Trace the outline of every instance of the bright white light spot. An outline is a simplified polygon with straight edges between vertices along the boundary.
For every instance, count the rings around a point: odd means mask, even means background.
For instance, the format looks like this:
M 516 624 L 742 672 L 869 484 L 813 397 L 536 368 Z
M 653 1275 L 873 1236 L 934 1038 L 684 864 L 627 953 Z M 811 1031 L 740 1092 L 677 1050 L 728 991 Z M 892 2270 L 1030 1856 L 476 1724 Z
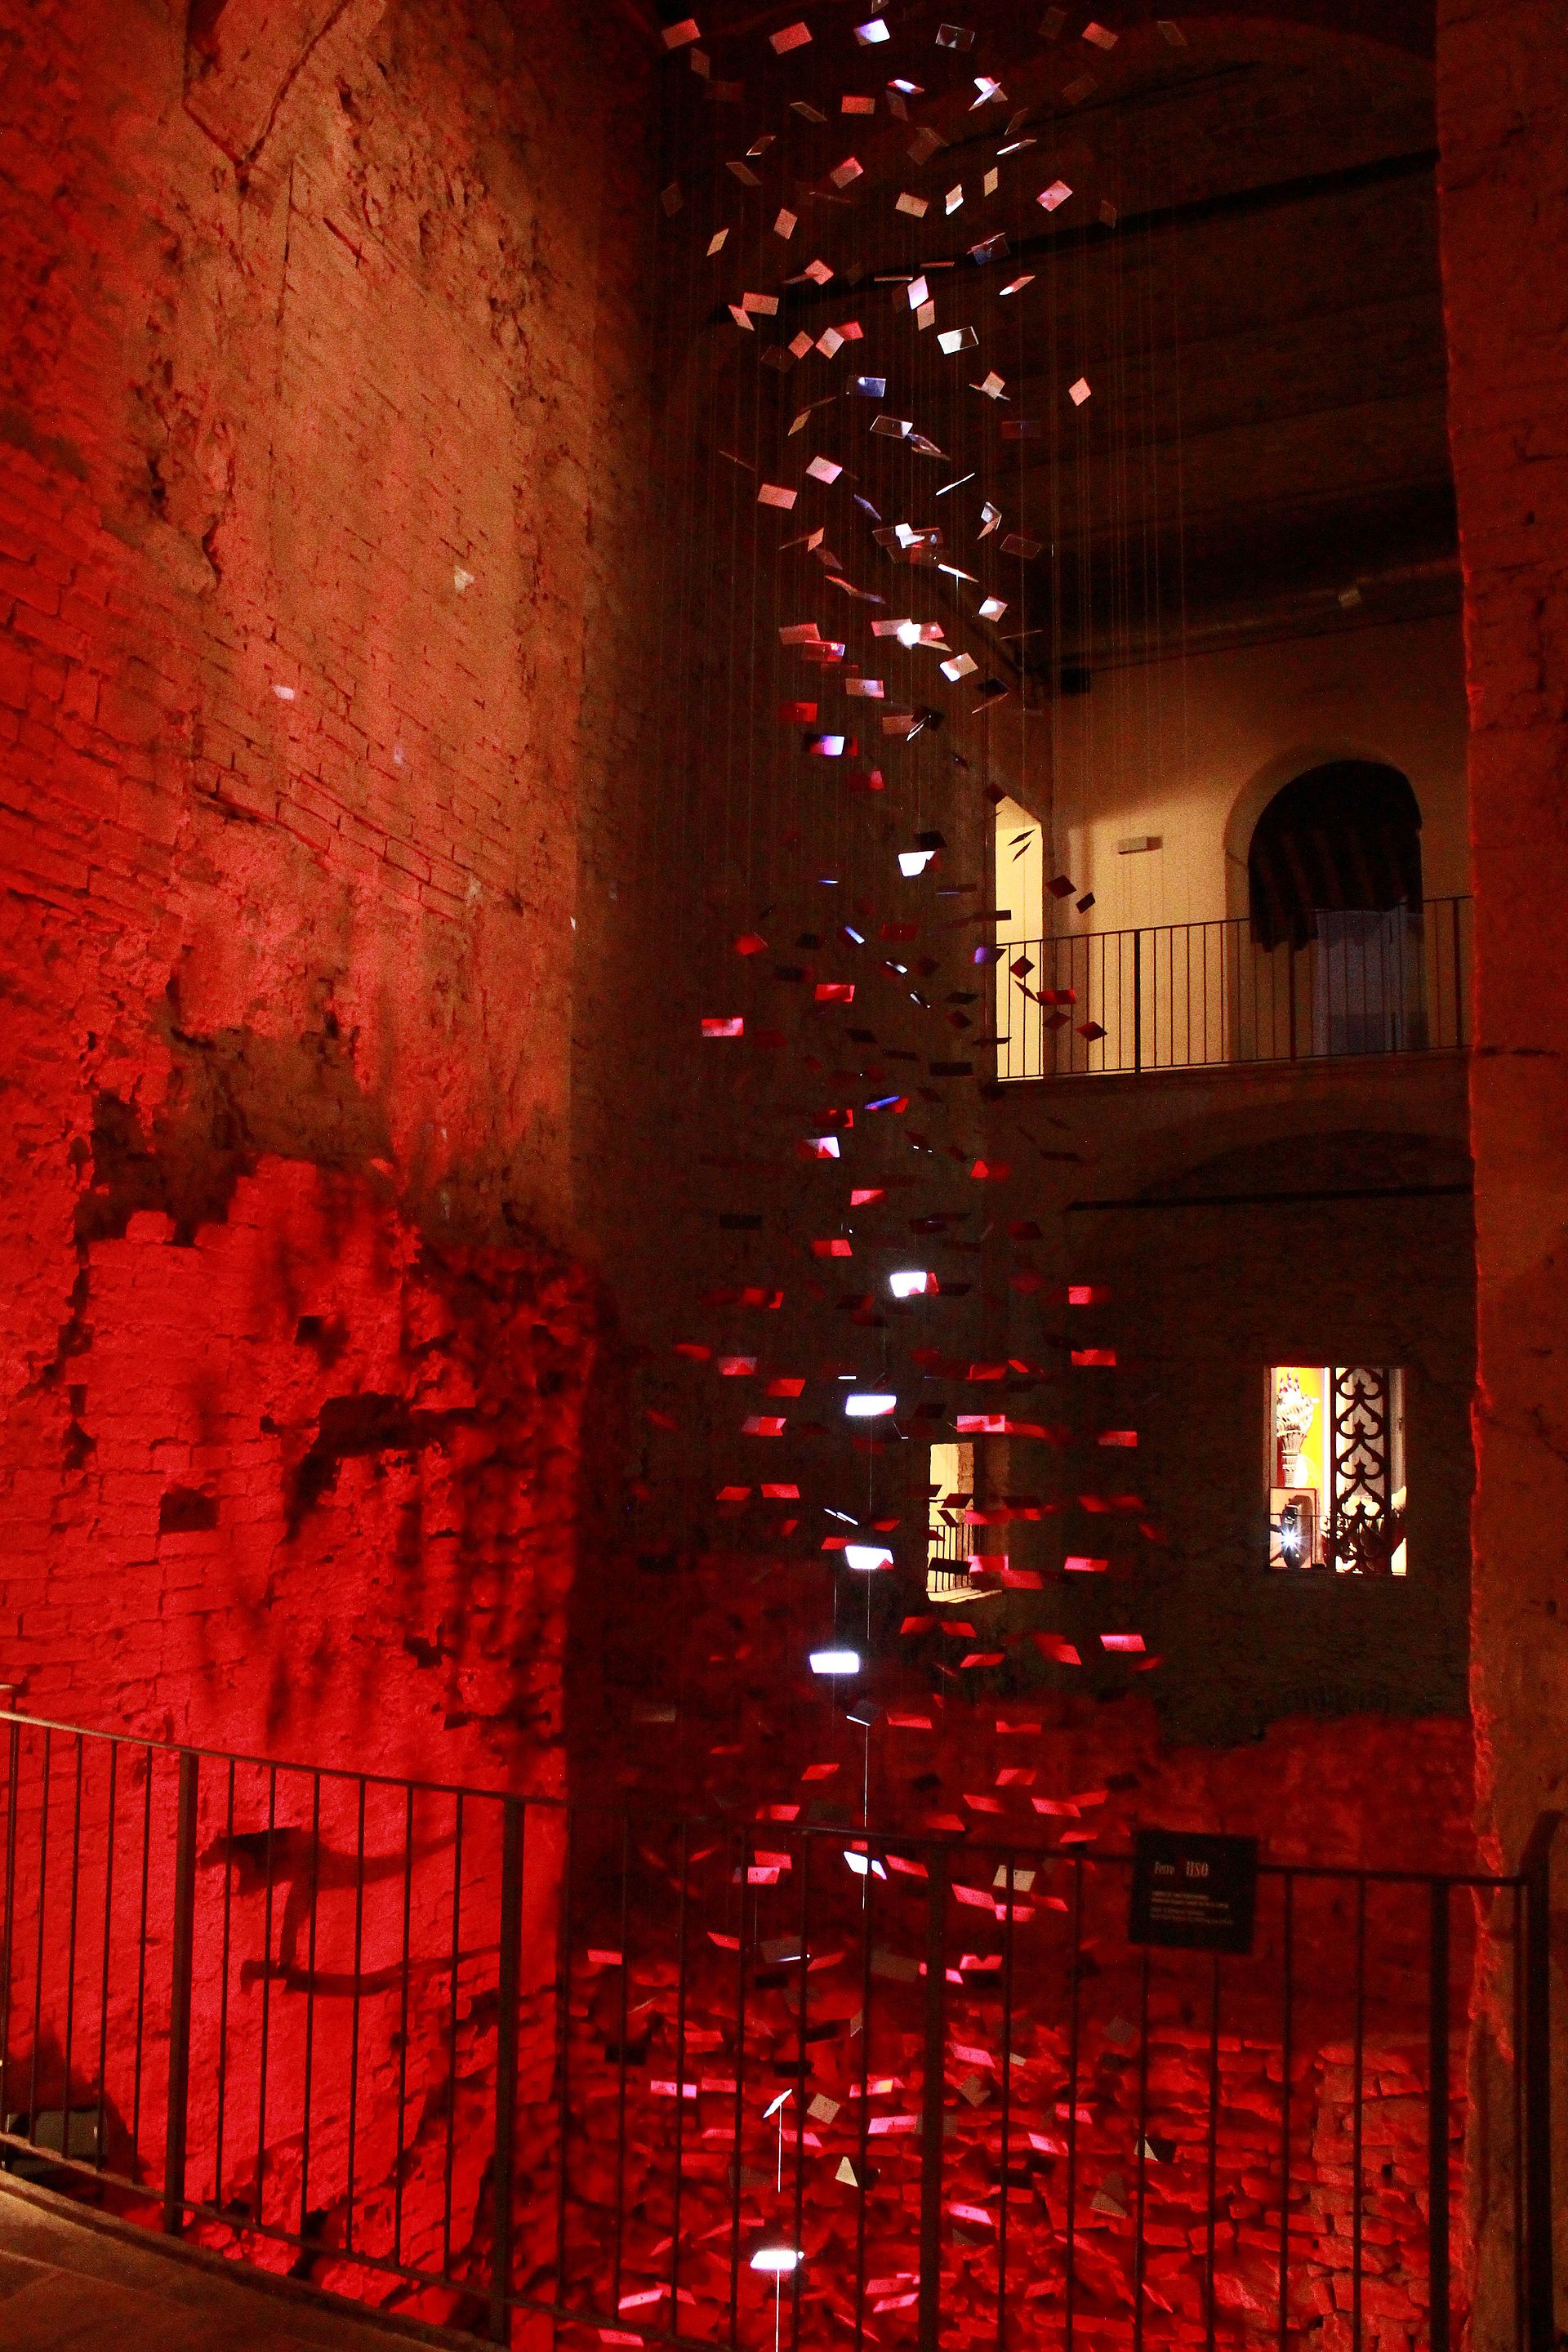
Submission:
M 893 1297 L 902 1299 L 925 1294 L 930 1285 L 930 1274 L 924 1270 L 894 1271 L 889 1277 L 889 1285 Z
M 870 1874 L 885 1880 L 888 1874 L 884 1864 L 879 1859 L 846 1849 L 844 1855 L 847 1864 L 855 1874 L 864 1877 Z
M 902 621 L 899 625 L 896 632 L 898 642 L 907 647 L 918 646 L 922 642 L 921 625 L 912 621 Z
M 852 1675 L 859 1673 L 861 1661 L 858 1653 L 848 1649 L 830 1649 L 809 1654 L 809 1664 L 814 1674 L 825 1676 Z
M 757 2249 L 750 2258 L 750 2267 L 754 2271 L 774 2274 L 786 2274 L 794 2272 L 802 2259 L 801 2250 L 790 2246 L 766 2245 Z
M 889 27 L 880 19 L 874 19 L 855 27 L 857 39 L 862 45 L 870 46 L 887 42 L 890 37 Z
M 930 850 L 915 850 L 899 853 L 899 863 L 901 874 L 906 878 L 914 878 L 923 873 L 936 853 Z
M 868 1392 L 855 1392 L 845 1399 L 846 1417 L 858 1418 L 883 1417 L 893 1412 L 897 1406 L 897 1395 Z
M 886 1547 L 850 1544 L 846 1547 L 844 1557 L 848 1569 L 859 1572 L 871 1572 L 892 1565 L 892 1554 Z

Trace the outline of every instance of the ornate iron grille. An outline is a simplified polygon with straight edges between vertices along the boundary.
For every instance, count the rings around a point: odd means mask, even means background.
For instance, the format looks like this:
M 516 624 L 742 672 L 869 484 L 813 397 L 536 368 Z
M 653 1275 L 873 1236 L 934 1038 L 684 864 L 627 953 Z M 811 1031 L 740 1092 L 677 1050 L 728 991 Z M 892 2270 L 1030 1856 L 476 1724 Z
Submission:
M 1334 1568 L 1344 1573 L 1389 1574 L 1393 1555 L 1404 1534 L 1403 1513 L 1394 1511 L 1395 1374 L 1384 1369 L 1351 1365 L 1333 1369 L 1331 1411 L 1331 1552 Z

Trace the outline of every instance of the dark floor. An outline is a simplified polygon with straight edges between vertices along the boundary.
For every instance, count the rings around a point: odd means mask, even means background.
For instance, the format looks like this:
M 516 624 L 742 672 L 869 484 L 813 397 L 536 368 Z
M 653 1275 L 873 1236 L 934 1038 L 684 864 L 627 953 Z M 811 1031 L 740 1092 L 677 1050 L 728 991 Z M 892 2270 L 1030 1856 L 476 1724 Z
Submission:
M 212 2270 L 163 2250 L 155 2239 L 141 2241 L 78 2222 L 58 2201 L 0 2181 L 0 2352 L 392 2352 L 413 2342 L 438 2340 L 378 2326 Z

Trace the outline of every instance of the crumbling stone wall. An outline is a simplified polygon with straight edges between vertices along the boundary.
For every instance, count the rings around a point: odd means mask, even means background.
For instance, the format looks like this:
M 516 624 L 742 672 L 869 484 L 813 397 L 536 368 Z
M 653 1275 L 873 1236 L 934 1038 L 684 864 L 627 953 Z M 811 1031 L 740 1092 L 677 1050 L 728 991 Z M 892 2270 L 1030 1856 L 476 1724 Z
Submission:
M 559 1727 L 560 1611 L 571 1567 L 576 1429 L 597 1314 L 574 1265 L 573 950 L 579 833 L 637 716 L 634 676 L 619 655 L 642 474 L 638 243 L 652 212 L 642 119 L 647 42 L 612 9 L 525 11 L 381 0 L 180 6 L 13 10 L 0 37 L 5 350 L 0 363 L 0 830 L 5 1169 L 0 1220 L 4 1674 L 35 1705 L 246 1748 L 283 1744 L 330 1760 L 391 1719 L 385 1672 L 408 1678 L 406 1762 L 507 1775 Z M 517 1685 L 497 1614 L 534 1622 Z M 483 1760 L 459 1737 L 483 1714 L 499 1731 Z
M 1497 1861 L 1515 1867 L 1539 1814 L 1563 1808 L 1568 1780 L 1568 1596 L 1563 1531 L 1568 1507 L 1568 1399 L 1563 1372 L 1568 1011 L 1561 950 L 1561 910 L 1568 858 L 1563 814 L 1568 757 L 1568 671 L 1564 667 L 1563 575 L 1568 558 L 1568 462 L 1562 415 L 1568 394 L 1568 166 L 1560 130 L 1568 71 L 1561 25 L 1535 0 L 1477 8 L 1449 0 L 1439 11 L 1440 187 L 1450 366 L 1450 426 L 1461 526 L 1471 732 L 1469 766 L 1476 931 L 1476 1047 L 1470 1073 L 1479 1266 L 1479 1364 L 1471 1682 L 1483 1832 Z M 1513 2173 L 1501 2084 L 1508 2059 L 1506 1987 L 1491 1987 L 1497 2062 L 1481 2046 L 1475 2062 L 1494 2094 L 1490 2117 L 1471 2144 L 1473 2189 L 1484 2231 L 1483 2309 L 1500 2335 L 1509 2324 L 1507 2251 L 1494 2221 Z M 1561 2165 L 1568 2082 L 1560 2040 L 1554 2083 Z M 1568 2251 L 1562 2196 L 1557 2200 L 1559 2277 Z M 1553 1993 L 1562 2015 L 1561 1935 Z
M 1562 633 L 1563 571 L 1568 553 L 1568 472 L 1560 412 L 1568 391 L 1562 217 L 1568 168 L 1555 128 L 1568 76 L 1560 27 L 1545 9 L 1521 3 L 1496 10 L 1447 9 L 1442 47 L 1444 229 L 1451 363 L 1451 423 L 1466 574 L 1473 865 L 1477 904 L 1476 1020 L 1471 1101 L 1477 1184 L 1479 1351 L 1473 1688 L 1490 1830 L 1500 1853 L 1515 1861 L 1537 1811 L 1568 1786 L 1568 1600 L 1563 1589 L 1565 1504 L 1563 1382 L 1565 997 L 1556 941 L 1568 841 L 1563 817 L 1568 709 Z

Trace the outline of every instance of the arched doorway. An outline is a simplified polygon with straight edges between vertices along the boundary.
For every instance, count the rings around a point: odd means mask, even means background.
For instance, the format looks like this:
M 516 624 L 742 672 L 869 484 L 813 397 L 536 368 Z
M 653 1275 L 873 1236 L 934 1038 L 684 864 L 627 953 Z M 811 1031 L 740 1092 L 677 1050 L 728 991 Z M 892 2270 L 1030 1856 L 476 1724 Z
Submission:
M 1247 854 L 1249 918 L 1254 946 L 1270 955 L 1281 948 L 1308 960 L 1312 1053 L 1334 1055 L 1397 1051 L 1426 1044 L 1422 919 L 1421 811 L 1407 776 L 1389 765 L 1363 761 L 1340 761 L 1313 768 L 1288 782 L 1267 805 L 1254 828 Z

